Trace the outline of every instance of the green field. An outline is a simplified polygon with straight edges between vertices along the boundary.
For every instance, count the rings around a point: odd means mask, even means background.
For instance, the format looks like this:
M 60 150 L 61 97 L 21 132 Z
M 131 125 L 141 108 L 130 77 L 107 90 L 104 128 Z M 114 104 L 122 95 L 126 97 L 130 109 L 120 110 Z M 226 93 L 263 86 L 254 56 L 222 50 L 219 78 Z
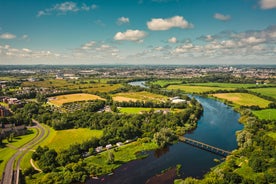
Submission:
M 148 112 L 151 110 L 152 110 L 152 108 L 147 108 L 131 107 L 123 107 L 119 108 L 119 109 L 121 113 L 134 114 L 139 114 L 139 113 L 144 111 L 145 113 L 145 111 Z M 155 111 L 158 110 L 166 110 L 163 108 L 154 108 L 153 110 Z
M 162 95 L 150 93 L 150 92 L 143 91 L 141 92 L 135 92 L 119 93 L 115 94 L 112 96 L 114 101 L 122 102 L 123 101 L 153 101 L 158 102 L 163 101 L 163 102 L 168 100 L 168 97 Z
M 9 143 L 5 140 L 3 140 L 3 143 L 6 144 L 6 147 L 2 148 L 0 148 L 0 173 L 3 173 L 4 169 L 5 166 L 7 162 L 12 156 L 16 151 L 16 149 L 20 148 L 22 146 L 34 138 L 37 134 L 37 129 L 31 128 L 29 132 L 29 134 L 21 136 L 15 137 L 13 140 L 13 142 Z M 0 179 L 2 176 L 3 175 L 0 175 Z
M 50 134 L 50 138 L 49 139 L 40 145 L 47 146 L 50 148 L 54 148 L 57 151 L 68 148 L 71 144 L 80 143 L 90 139 L 90 138 L 95 137 L 99 138 L 103 135 L 103 131 L 101 130 L 92 130 L 85 128 L 81 128 L 77 129 L 72 129 L 56 131 L 52 129 Z
M 254 115 L 258 117 L 259 119 L 264 120 L 276 120 L 276 109 L 263 109 L 265 110 L 252 111 Z
M 201 86 L 197 86 L 183 85 L 171 85 L 166 88 L 169 90 L 179 90 L 183 91 L 187 93 L 200 93 L 212 91 L 223 90 L 234 90 L 234 88 L 218 87 Z
M 214 87 L 229 88 L 242 88 L 257 87 L 266 86 L 261 84 L 260 85 L 252 84 L 247 84 L 231 83 L 215 83 L 209 82 L 211 83 L 191 83 L 187 85 L 194 86 L 205 86 Z
M 161 85 L 159 86 L 163 87 L 170 84 L 180 84 L 184 81 L 180 80 L 156 80 L 158 81 L 151 82 L 151 84 L 157 85 Z
M 276 98 L 276 88 L 257 88 L 255 89 L 250 89 L 250 90 L 261 94 L 266 96 L 273 97 L 275 100 Z
M 22 87 L 36 87 L 51 88 L 67 90 L 81 90 L 89 92 L 107 92 L 115 90 L 121 87 L 123 86 L 120 84 L 107 84 L 105 83 L 109 80 L 99 79 L 101 80 L 92 81 L 94 83 L 91 83 L 87 80 L 81 81 L 83 82 L 76 80 L 62 80 L 53 79 L 49 80 L 40 81 L 32 82 L 24 82 L 22 83 Z M 97 83 L 96 81 L 97 81 L 99 82 Z
M 63 95 L 52 97 L 48 99 L 50 103 L 55 105 L 57 106 L 61 106 L 65 103 L 80 101 L 97 100 L 97 99 L 100 100 L 104 100 L 104 99 L 96 95 L 80 93 L 76 94 L 73 94 Z
M 84 160 L 88 165 L 88 167 L 93 167 L 95 166 L 102 167 L 101 172 L 102 170 L 102 174 L 106 174 L 110 173 L 116 168 L 123 164 L 132 160 L 138 159 L 137 153 L 142 151 L 149 150 L 157 149 L 159 147 L 154 143 L 142 143 L 138 141 L 135 141 L 135 142 L 116 148 L 116 151 L 113 151 L 115 158 L 115 162 L 112 164 L 107 164 L 106 159 L 107 161 L 107 156 L 108 152 L 106 151 L 101 153 L 94 156 L 89 157 Z
M 266 108 L 270 102 L 271 101 L 266 100 L 251 94 L 245 93 L 220 93 L 218 94 L 212 94 L 212 96 L 229 101 L 233 102 L 235 104 L 245 106 L 254 106 L 252 105 L 258 106 L 262 108 Z

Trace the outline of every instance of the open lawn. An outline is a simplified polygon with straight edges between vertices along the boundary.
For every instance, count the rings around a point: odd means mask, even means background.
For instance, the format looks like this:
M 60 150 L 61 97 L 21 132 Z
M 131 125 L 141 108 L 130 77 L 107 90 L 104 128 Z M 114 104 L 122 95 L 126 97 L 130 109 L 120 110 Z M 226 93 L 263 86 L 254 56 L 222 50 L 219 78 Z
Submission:
M 85 128 L 81 128 L 77 129 L 72 129 L 56 131 L 51 131 L 51 138 L 46 142 L 42 144 L 49 147 L 49 148 L 53 148 L 57 151 L 59 151 L 63 149 L 69 148 L 70 144 L 81 143 L 93 137 L 97 137 L 98 138 L 102 137 L 103 133 L 103 131 L 101 130 L 92 130 Z
M 145 91 L 141 91 L 143 92 L 136 92 L 118 93 L 113 95 L 113 100 L 116 101 L 120 102 L 125 101 L 156 101 L 154 102 L 163 101 L 167 101 L 168 97 L 162 95 L 150 93 Z
M 108 92 L 117 90 L 117 89 L 122 87 L 122 85 L 120 84 L 113 84 L 115 85 L 109 84 L 101 84 L 99 85 L 95 85 L 92 87 L 86 89 L 83 91 L 87 91 L 88 93 L 101 92 Z
M 111 173 L 114 169 L 118 167 L 124 163 L 140 158 L 137 154 L 139 152 L 149 150 L 156 149 L 159 147 L 154 143 L 142 143 L 138 141 L 135 141 L 135 142 L 116 148 L 116 151 L 112 150 L 111 150 L 114 154 L 115 162 L 112 164 L 107 164 L 107 157 L 108 151 L 103 152 L 94 156 L 89 157 L 84 160 L 88 165 L 88 167 L 93 167 L 95 166 L 102 167 L 101 171 L 102 173 L 100 174 L 106 174 Z
M 250 89 L 250 90 L 261 94 L 266 96 L 273 97 L 275 100 L 276 98 L 276 89 L 275 87 L 273 88 L 262 88 Z
M 245 93 L 221 93 L 217 94 L 212 94 L 212 96 L 222 99 L 233 102 L 234 104 L 246 106 L 254 106 L 252 105 L 258 106 L 262 108 L 263 108 L 267 107 L 270 102 L 271 101 L 266 100 L 251 94 Z
M 77 94 L 62 95 L 58 96 L 49 98 L 49 102 L 52 104 L 57 105 L 55 106 L 60 106 L 65 103 L 80 101 L 97 100 L 97 99 L 101 100 L 105 100 L 104 99 L 96 95 L 88 94 L 79 93 Z
M 187 93 L 200 93 L 212 91 L 223 90 L 234 90 L 234 88 L 215 87 L 203 86 L 198 86 L 182 85 L 171 85 L 166 88 L 169 90 L 179 90 L 183 91 Z
M 259 119 L 264 120 L 276 120 L 276 109 L 263 109 L 265 110 L 252 111 L 254 115 L 258 117 Z

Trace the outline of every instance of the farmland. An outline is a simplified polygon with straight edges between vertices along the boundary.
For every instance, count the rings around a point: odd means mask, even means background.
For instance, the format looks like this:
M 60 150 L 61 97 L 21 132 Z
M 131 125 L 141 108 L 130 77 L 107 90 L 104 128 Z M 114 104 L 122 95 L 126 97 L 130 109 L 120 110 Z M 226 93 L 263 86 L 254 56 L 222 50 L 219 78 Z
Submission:
M 211 91 L 224 90 L 234 90 L 234 88 L 218 87 L 202 86 L 198 86 L 182 85 L 171 85 L 167 87 L 167 89 L 172 90 L 179 90 L 183 91 L 187 93 L 202 93 Z
M 151 84 L 157 85 L 161 85 L 159 86 L 164 87 L 171 84 L 181 84 L 182 82 L 182 80 L 156 80 L 158 81 L 151 82 Z
M 276 109 L 263 109 L 265 110 L 252 111 L 254 115 L 258 117 L 259 119 L 266 120 L 276 120 Z
M 120 102 L 125 101 L 167 101 L 168 97 L 161 95 L 151 93 L 144 91 L 140 92 L 136 92 L 118 93 L 113 95 L 113 100 L 116 101 Z
M 257 88 L 255 89 L 250 89 L 250 90 L 261 94 L 266 96 L 273 97 L 275 100 L 276 98 L 276 88 Z
M 245 106 L 258 106 L 262 108 L 266 108 L 270 102 L 271 101 L 266 100 L 251 94 L 243 93 L 220 93 L 218 94 L 213 94 L 212 96 L 229 101 L 233 102 L 235 104 Z
M 167 110 L 169 109 L 159 108 L 153 108 L 155 109 L 151 108 L 139 108 L 125 107 L 121 107 L 120 110 L 121 113 L 134 114 L 138 114 L 142 112 L 148 112 L 152 110 L 153 109 L 154 111 L 161 110 Z
M 96 95 L 89 94 L 85 94 L 79 93 L 80 94 L 76 94 L 62 95 L 58 96 L 49 98 L 49 102 L 52 104 L 57 105 L 55 106 L 60 106 L 64 104 L 65 103 L 80 101 L 97 100 L 104 100 L 104 99 Z
M 56 131 L 53 130 L 51 133 L 51 138 L 47 140 L 48 141 L 42 144 L 49 147 L 49 148 L 53 148 L 58 151 L 68 148 L 71 144 L 80 143 L 89 139 L 93 137 L 99 138 L 103 135 L 103 131 L 99 130 L 92 130 L 85 128 L 81 128 L 77 129 L 72 129 Z

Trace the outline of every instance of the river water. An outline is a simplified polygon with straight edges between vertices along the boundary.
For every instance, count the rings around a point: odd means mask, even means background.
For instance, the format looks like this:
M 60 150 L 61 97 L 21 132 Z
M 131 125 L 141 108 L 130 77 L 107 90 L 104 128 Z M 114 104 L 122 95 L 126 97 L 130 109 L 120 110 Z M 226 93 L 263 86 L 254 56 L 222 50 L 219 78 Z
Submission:
M 123 165 L 114 171 L 113 176 L 104 176 L 97 180 L 90 180 L 86 183 L 95 183 L 130 184 L 138 184 L 145 183 L 150 178 L 164 170 L 170 167 L 174 167 L 178 164 L 182 165 L 179 178 L 184 178 L 190 176 L 198 178 L 202 178 L 204 174 L 217 164 L 214 160 L 215 158 L 221 160 L 223 157 L 214 154 L 180 142 L 162 150 L 150 151 L 148 152 L 149 156 L 145 159 L 132 161 Z M 238 122 L 239 114 L 234 111 L 228 106 L 216 100 L 196 96 L 195 98 L 203 105 L 204 111 L 202 117 L 198 122 L 198 126 L 194 131 L 189 134 L 186 134 L 185 136 L 223 149 L 231 151 L 237 147 L 235 132 L 242 129 L 244 127 Z

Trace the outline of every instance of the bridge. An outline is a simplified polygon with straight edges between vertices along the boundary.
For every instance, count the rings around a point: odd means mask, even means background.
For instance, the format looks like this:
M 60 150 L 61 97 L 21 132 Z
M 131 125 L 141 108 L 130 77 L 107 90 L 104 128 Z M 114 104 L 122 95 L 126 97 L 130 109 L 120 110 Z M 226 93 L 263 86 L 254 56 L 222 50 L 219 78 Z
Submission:
M 209 145 L 199 141 L 188 138 L 187 137 L 179 136 L 179 140 L 182 142 L 186 143 L 201 149 L 214 153 L 225 157 L 231 153 L 231 152 Z

